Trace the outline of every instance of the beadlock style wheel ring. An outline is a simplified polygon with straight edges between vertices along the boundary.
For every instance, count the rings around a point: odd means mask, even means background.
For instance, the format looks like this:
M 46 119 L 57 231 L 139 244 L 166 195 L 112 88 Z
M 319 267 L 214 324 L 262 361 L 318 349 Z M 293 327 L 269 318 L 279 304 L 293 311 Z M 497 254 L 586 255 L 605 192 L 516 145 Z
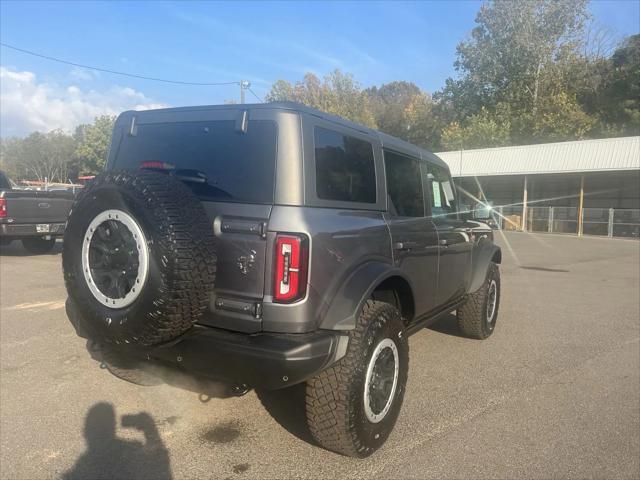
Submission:
M 497 285 L 495 280 L 492 280 L 489 286 L 488 294 L 487 309 L 487 322 L 490 326 L 493 322 L 495 314 L 497 302 Z
M 82 255 L 82 267 L 87 286 L 95 298 L 103 305 L 112 309 L 124 308 L 134 302 L 141 292 L 147 278 L 149 266 L 149 254 L 145 236 L 143 230 L 133 217 L 121 210 L 111 209 L 102 212 L 95 217 L 89 225 L 83 238 Z
M 373 423 L 378 423 L 384 419 L 391 407 L 395 394 L 398 382 L 399 370 L 399 354 L 395 343 L 389 338 L 384 338 L 376 347 L 372 355 L 368 365 L 364 390 L 364 407 L 366 416 L 369 421 Z

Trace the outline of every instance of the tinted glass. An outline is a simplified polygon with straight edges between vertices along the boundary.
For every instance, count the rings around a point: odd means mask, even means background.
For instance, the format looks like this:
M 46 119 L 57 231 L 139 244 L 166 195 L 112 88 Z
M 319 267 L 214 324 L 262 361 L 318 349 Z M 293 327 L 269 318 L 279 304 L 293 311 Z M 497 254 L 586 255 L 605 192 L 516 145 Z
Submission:
M 366 203 L 376 203 L 376 186 L 373 147 L 371 143 L 327 129 L 316 127 L 314 131 L 316 174 L 316 191 L 318 198 L 329 200 Z
M 431 214 L 435 218 L 447 216 L 457 217 L 457 212 L 454 192 L 455 186 L 451 180 L 449 173 L 446 169 L 427 163 L 427 180 L 430 191 Z
M 139 125 L 136 136 L 124 135 L 116 157 L 116 168 L 137 169 L 142 162 L 163 162 L 171 165 L 176 173 L 186 177 L 207 179 L 201 183 L 187 182 L 197 195 L 212 200 L 252 203 L 273 203 L 274 175 L 276 156 L 277 126 L 273 121 L 250 120 L 245 134 L 236 130 L 234 121 L 213 121 Z
M 387 185 L 387 191 L 389 198 L 389 211 L 392 215 L 404 217 L 420 217 L 424 216 L 424 202 L 419 161 L 407 156 L 388 151 L 384 151 L 385 166 Z

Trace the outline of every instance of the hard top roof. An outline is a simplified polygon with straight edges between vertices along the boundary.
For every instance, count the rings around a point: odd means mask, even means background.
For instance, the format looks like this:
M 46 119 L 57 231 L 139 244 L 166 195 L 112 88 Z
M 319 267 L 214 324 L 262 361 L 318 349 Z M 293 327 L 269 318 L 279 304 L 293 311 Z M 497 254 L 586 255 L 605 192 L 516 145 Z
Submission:
M 322 111 L 296 102 L 286 101 L 279 101 L 277 102 L 242 104 L 208 105 L 199 106 L 177 107 L 140 111 L 127 111 L 122 114 L 127 116 L 131 114 L 140 115 L 163 112 L 170 112 L 225 109 L 235 110 L 272 109 L 277 109 L 293 111 L 303 113 L 317 117 L 327 121 L 365 133 L 379 140 L 383 147 L 393 148 L 410 152 L 415 155 L 448 169 L 447 164 L 431 152 L 398 138 L 351 121 L 339 116 L 327 113 Z

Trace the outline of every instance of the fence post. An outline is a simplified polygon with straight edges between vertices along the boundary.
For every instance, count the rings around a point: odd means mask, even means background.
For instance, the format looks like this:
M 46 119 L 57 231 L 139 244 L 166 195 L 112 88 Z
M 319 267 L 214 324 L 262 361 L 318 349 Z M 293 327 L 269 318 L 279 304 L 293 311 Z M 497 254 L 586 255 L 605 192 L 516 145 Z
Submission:
M 503 212 L 503 207 L 501 206 L 499 207 L 498 208 L 498 220 L 499 220 L 498 224 L 498 228 L 499 230 L 503 230 L 504 223 Z
M 527 206 L 528 196 L 527 181 L 527 177 L 525 174 L 524 181 L 523 195 L 522 214 L 521 220 L 522 224 L 522 231 L 526 232 L 527 230 Z
M 609 237 L 613 237 L 613 227 L 614 213 L 614 209 L 612 208 L 609 209 L 608 228 L 608 235 Z
M 578 221 L 578 225 L 577 232 L 578 236 L 582 236 L 583 232 L 584 212 L 584 175 L 581 175 L 580 180 L 579 200 Z
M 552 233 L 553 231 L 554 212 L 554 208 L 552 205 L 550 208 L 549 206 L 548 223 L 548 233 Z

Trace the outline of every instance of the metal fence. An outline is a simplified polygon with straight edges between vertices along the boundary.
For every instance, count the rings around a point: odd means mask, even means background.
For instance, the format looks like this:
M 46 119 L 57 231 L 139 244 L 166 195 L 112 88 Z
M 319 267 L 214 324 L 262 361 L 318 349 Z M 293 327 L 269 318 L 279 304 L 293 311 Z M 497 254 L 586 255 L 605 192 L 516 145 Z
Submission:
M 582 209 L 582 232 L 580 232 L 579 209 L 575 207 L 536 207 L 527 207 L 526 218 L 526 231 L 592 235 L 614 237 L 640 238 L 640 209 L 586 208 Z M 506 230 L 523 230 L 523 214 L 522 207 L 514 206 L 504 206 L 502 207 L 495 207 L 492 216 L 498 228 Z

